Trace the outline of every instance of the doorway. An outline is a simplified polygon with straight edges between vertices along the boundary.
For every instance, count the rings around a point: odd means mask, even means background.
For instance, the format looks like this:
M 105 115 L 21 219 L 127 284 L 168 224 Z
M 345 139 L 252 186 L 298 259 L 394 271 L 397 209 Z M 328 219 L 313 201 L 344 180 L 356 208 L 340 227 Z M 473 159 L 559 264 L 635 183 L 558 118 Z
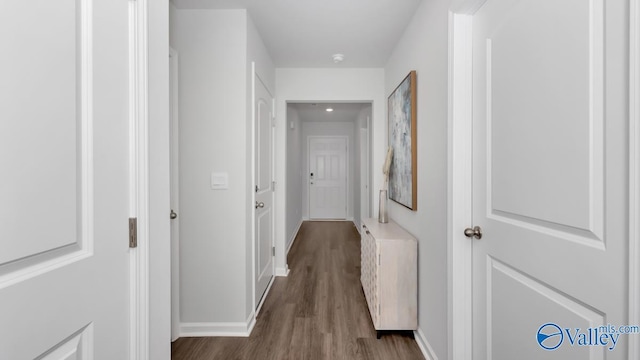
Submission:
M 274 263 L 273 258 L 275 254 L 273 246 L 274 218 L 274 210 L 273 143 L 273 97 L 262 80 L 254 69 L 254 86 L 255 156 L 255 251 L 255 299 L 256 309 L 260 308 L 261 301 L 273 279 L 274 271 Z
M 303 102 L 287 101 L 286 106 L 286 142 L 285 146 L 286 160 L 286 177 L 287 181 L 286 192 L 285 255 L 290 249 L 303 221 L 321 218 L 310 213 L 310 182 L 309 137 L 342 137 L 347 139 L 348 152 L 346 156 L 346 191 L 344 196 L 346 203 L 346 213 L 331 217 L 354 222 L 358 229 L 362 218 L 370 216 L 371 160 L 371 127 L 373 104 L 369 102 Z

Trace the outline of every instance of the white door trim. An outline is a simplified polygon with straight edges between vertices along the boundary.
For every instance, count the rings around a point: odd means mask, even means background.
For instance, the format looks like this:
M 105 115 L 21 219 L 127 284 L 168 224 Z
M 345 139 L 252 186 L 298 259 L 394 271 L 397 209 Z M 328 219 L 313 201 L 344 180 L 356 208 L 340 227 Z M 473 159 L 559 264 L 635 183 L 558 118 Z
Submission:
M 130 333 L 129 360 L 148 360 L 149 356 L 149 193 L 149 149 L 148 145 L 149 129 L 148 104 L 148 9 L 147 0 L 129 1 L 129 47 L 130 89 L 129 94 L 130 100 L 129 126 L 130 180 L 130 217 L 137 217 L 137 248 L 130 249 Z
M 307 157 L 306 161 L 307 165 L 307 169 L 306 174 L 310 174 L 310 145 L 311 139 L 345 139 L 346 148 L 345 159 L 345 173 L 346 177 L 345 190 L 345 220 L 349 220 L 349 198 L 350 194 L 349 190 L 350 178 L 349 174 L 350 164 L 349 160 L 350 156 L 349 140 L 349 136 L 339 135 L 329 135 L 325 136 L 319 135 L 312 135 L 307 137 Z M 308 180 L 306 184 L 308 190 L 307 191 L 307 213 L 310 219 L 318 221 L 323 219 L 311 219 L 311 191 Z
M 630 55 L 629 124 L 629 160 L 630 190 L 629 215 L 630 222 L 629 237 L 629 325 L 635 325 L 640 324 L 640 0 L 630 0 Z M 636 336 L 629 336 L 629 359 L 640 359 L 640 339 Z
M 448 293 L 448 315 L 449 333 L 448 350 L 450 360 L 472 360 L 472 277 L 472 242 L 463 235 L 463 229 L 472 226 L 472 154 L 472 21 L 472 17 L 468 15 L 450 13 L 449 20 L 449 102 L 448 135 L 449 142 L 448 157 L 448 183 L 450 184 L 448 194 Z

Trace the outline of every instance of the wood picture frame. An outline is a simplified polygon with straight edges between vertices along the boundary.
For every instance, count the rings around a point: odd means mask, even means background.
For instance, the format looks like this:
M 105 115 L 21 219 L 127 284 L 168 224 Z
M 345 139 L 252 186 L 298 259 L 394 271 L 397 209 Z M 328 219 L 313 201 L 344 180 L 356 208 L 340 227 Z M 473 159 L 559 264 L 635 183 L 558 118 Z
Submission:
M 388 97 L 388 136 L 389 146 L 394 150 L 389 175 L 389 186 L 388 193 L 390 199 L 414 211 L 417 211 L 417 76 L 416 71 L 411 71 Z

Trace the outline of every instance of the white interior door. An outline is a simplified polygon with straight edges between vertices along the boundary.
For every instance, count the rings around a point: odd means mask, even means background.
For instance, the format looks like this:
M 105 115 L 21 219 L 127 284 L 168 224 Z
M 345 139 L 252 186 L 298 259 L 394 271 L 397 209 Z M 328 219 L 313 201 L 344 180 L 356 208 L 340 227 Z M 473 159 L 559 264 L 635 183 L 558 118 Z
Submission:
M 273 201 L 273 113 L 272 109 L 273 99 L 268 90 L 259 77 L 255 75 L 255 146 L 255 175 L 256 179 L 255 192 L 255 208 L 256 212 L 255 216 L 256 266 L 256 287 L 255 296 L 256 306 L 258 306 L 274 274 L 273 251 L 274 212 Z
M 347 214 L 347 166 L 346 162 L 347 156 L 347 137 L 309 137 L 308 143 L 309 149 L 309 214 L 311 219 L 345 219 Z
M 562 1 L 544 0 L 508 1 L 488 0 L 473 17 L 474 49 L 473 222 L 482 229 L 482 239 L 473 241 L 473 359 L 626 359 L 627 336 L 600 330 L 597 335 L 588 329 L 606 325 L 626 325 L 627 300 L 628 196 L 628 86 L 628 14 L 626 1 Z
M 180 291 L 179 260 L 179 231 L 180 225 L 179 212 L 179 132 L 178 109 L 178 55 L 176 51 L 170 49 L 169 64 L 170 120 L 170 204 L 171 254 L 171 340 L 174 341 L 179 337 L 180 327 Z
M 60 1 L 37 0 L 26 2 L 3 2 L 0 18 L 0 41 L 3 45 L 3 55 L 0 59 L 0 108 L 2 112 L 0 124 L 0 230 L 0 359 L 127 359 L 129 355 L 129 269 L 128 236 L 129 186 L 128 90 L 128 3 L 124 1 L 98 1 L 82 0 Z

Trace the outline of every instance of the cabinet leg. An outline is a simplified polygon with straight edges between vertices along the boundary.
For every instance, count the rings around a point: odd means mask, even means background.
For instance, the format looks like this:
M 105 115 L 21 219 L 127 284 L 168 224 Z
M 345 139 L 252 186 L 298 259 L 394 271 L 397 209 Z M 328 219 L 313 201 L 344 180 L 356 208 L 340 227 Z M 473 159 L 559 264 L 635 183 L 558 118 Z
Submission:
M 382 335 L 382 331 L 378 330 L 375 332 L 377 333 L 376 336 L 377 339 L 380 339 Z

